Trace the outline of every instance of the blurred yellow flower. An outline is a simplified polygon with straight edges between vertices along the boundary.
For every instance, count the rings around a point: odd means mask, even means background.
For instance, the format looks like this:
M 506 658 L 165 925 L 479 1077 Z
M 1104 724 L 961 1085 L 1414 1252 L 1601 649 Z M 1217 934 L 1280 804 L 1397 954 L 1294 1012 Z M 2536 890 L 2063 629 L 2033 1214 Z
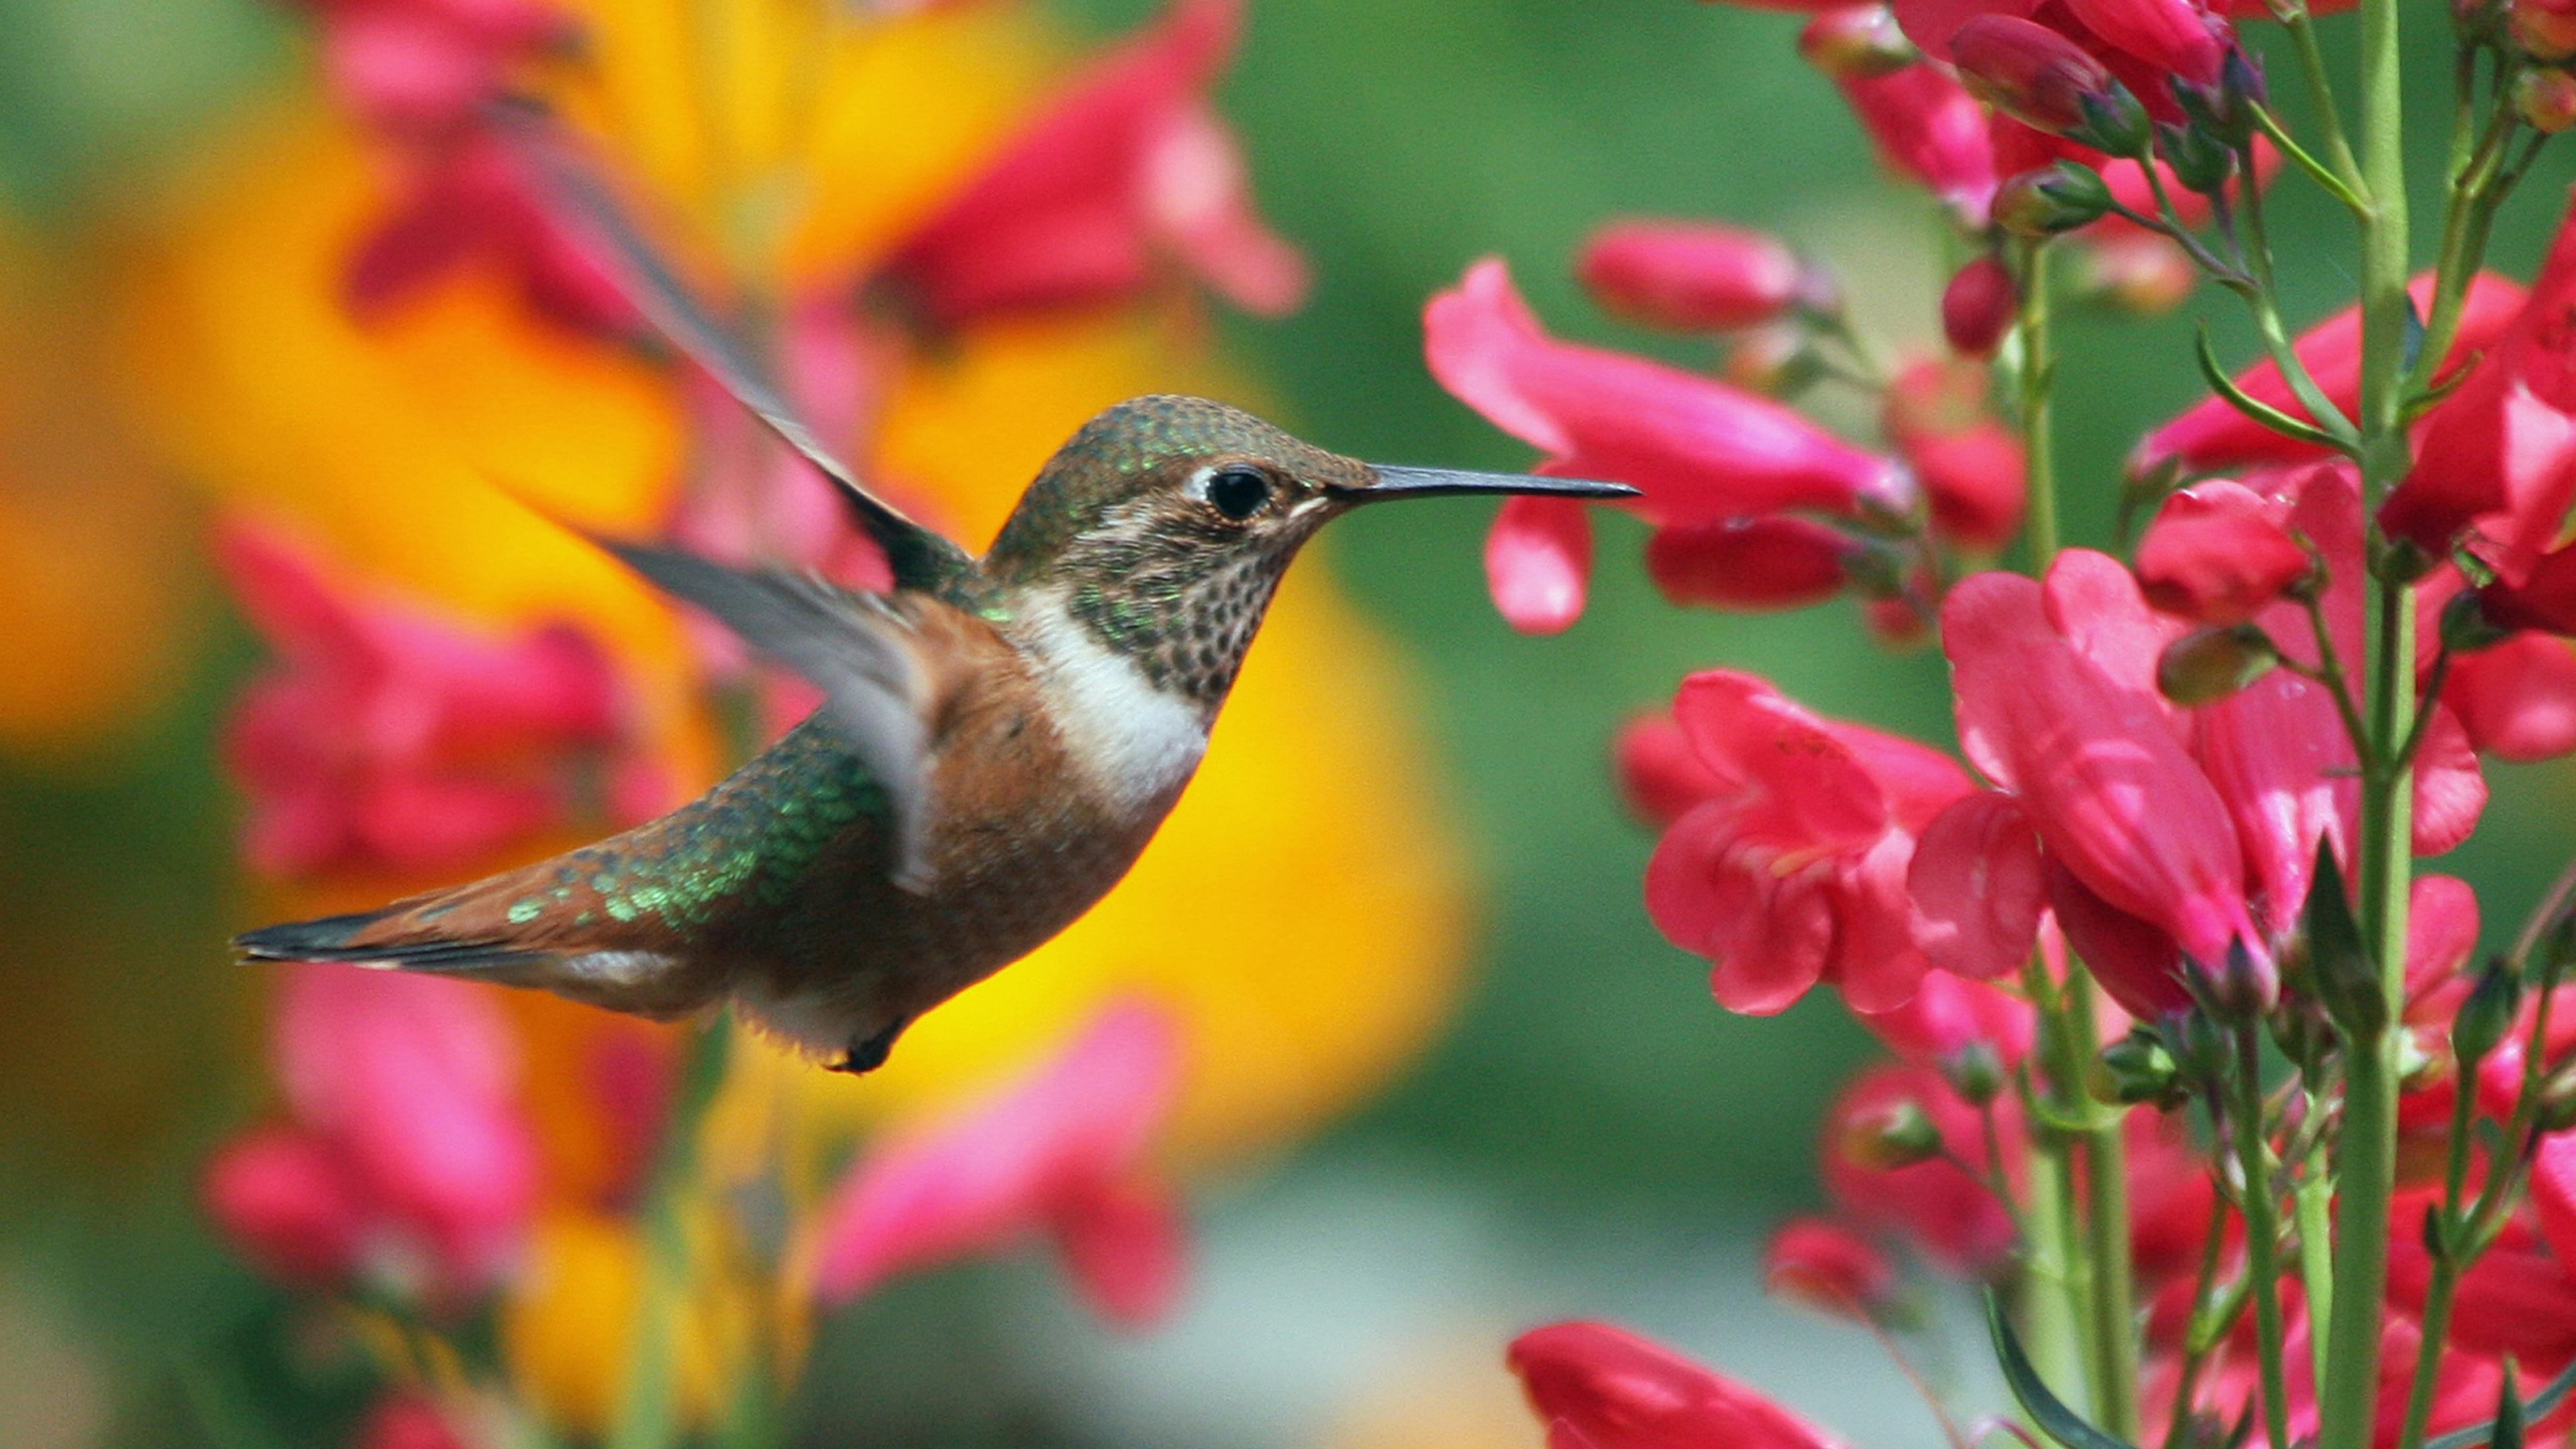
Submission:
M 549 1213 L 537 1226 L 529 1272 L 502 1312 L 503 1345 L 515 1384 L 558 1426 L 593 1435 L 609 1425 L 618 1408 L 640 1314 L 645 1256 L 640 1238 L 624 1219 L 567 1208 Z M 689 1261 L 703 1272 L 685 1286 L 671 1341 L 674 1411 L 682 1423 L 705 1423 L 729 1402 L 757 1341 L 758 1296 L 748 1284 L 721 1271 L 730 1256 L 716 1240 L 723 1232 L 714 1214 L 701 1211 L 688 1224 L 695 1242 Z

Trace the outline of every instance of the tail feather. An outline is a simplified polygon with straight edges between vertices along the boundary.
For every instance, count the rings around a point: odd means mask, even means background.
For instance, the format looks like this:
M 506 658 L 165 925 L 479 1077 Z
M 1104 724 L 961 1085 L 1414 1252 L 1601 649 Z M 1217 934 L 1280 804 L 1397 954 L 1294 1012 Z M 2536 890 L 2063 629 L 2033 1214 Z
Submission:
M 240 958 L 247 961 L 309 961 L 342 963 L 385 969 L 405 969 L 444 973 L 515 975 L 552 960 L 552 953 L 526 951 L 499 940 L 420 934 L 407 939 L 359 940 L 395 916 L 408 913 L 408 907 L 398 905 L 384 909 L 278 924 L 240 934 L 231 944 Z

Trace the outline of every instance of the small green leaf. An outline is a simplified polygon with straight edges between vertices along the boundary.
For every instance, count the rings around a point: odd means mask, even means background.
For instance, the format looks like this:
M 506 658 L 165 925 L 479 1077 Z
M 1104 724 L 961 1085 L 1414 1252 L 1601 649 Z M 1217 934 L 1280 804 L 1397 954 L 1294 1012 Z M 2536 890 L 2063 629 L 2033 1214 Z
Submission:
M 2069 1449 L 2135 1449 L 2125 1441 L 2089 1423 L 2073 1411 L 2048 1388 L 2029 1359 L 2005 1311 L 2000 1294 L 1988 1292 L 1986 1302 L 1989 1327 L 2000 1369 L 2017 1400 L 2039 1430 Z
M 2344 445 L 2330 433 L 2248 395 L 2230 378 L 2216 358 L 2206 327 L 2199 329 L 2196 359 L 2207 385 L 2234 408 L 2262 426 L 2292 438 L 2326 448 L 2341 450 Z
M 2343 875 L 2328 842 L 2321 841 L 2304 917 L 2312 971 L 2318 995 L 2338 1025 L 2353 1037 L 2372 1037 L 2386 1028 L 2390 1015 L 2385 988 L 2365 946 L 2347 898 Z

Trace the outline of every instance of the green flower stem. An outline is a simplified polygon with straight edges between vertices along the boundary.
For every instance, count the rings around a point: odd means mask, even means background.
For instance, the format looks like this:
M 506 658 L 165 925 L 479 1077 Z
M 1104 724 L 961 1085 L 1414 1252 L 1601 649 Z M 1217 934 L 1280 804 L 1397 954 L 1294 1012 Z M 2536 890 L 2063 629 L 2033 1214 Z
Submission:
M 2243 232 L 2244 276 L 2221 280 L 2238 294 L 2249 310 L 2266 353 L 2279 370 L 2285 384 L 2313 424 L 2336 439 L 2339 446 L 2350 447 L 2359 437 L 2356 427 L 2326 395 L 2295 351 L 2295 345 L 2278 307 L 2273 258 L 2269 244 L 2263 192 L 2250 144 L 2239 153 L 2239 211 Z
M 2065 991 L 2066 1057 L 2061 1089 L 2074 1109 L 2094 1118 L 2084 1138 L 2088 1166 L 2086 1248 L 2089 1259 L 2090 1327 L 2101 1372 L 2093 1402 L 2096 1421 L 2125 1442 L 2136 1443 L 2140 1432 L 2135 1296 L 2123 1112 L 2114 1112 L 2087 1100 L 2081 1083 L 2098 1033 L 2090 977 L 2080 964 L 2071 962 Z
M 2325 138 L 2326 158 L 2351 198 L 2358 198 L 2357 205 L 2366 206 L 2370 188 L 2344 132 L 2339 109 L 2310 14 L 2303 0 L 2281 18 L 2289 35 L 2316 114 L 2316 125 Z
M 2326 1143 L 2320 1135 L 2307 1152 L 2300 1176 L 2294 1188 L 2293 1207 L 2299 1247 L 2299 1267 L 2311 1324 L 2330 1318 L 2333 1289 L 2331 1222 L 2333 1182 Z M 2327 1346 L 2323 1335 L 2309 1333 L 2314 1383 L 2325 1381 Z M 2322 1099 L 2312 1098 L 2310 1111 L 2323 1111 Z
M 679 1087 L 657 1150 L 643 1208 L 646 1255 L 626 1369 L 606 1449 L 665 1449 L 678 1441 L 675 1386 L 676 1322 L 685 1304 L 690 1264 L 684 1202 L 697 1177 L 699 1142 L 706 1115 L 724 1079 L 729 1058 L 730 1020 L 721 1014 L 697 1030 L 682 1067 Z
M 2082 1248 L 2083 1233 L 2077 1198 L 2073 1139 L 2049 1124 L 2047 1117 L 2065 1114 L 2060 1104 L 2067 1079 L 2061 1067 L 2065 1007 L 2036 952 L 2023 967 L 2023 986 L 2039 1020 L 2042 1061 L 2025 1064 L 2020 1077 L 2029 1128 L 2030 1205 L 2025 1220 L 2026 1289 L 2022 1302 L 2024 1335 L 2043 1380 L 2064 1385 L 2080 1374 L 2090 1396 L 2098 1401 L 2105 1373 L 2093 1334 L 2089 1261 Z M 2043 1070 L 2049 1079 L 2045 1092 L 2038 1080 Z
M 2342 1025 L 2346 1081 L 2345 1108 L 2337 1155 L 2334 1286 L 2328 1324 L 2327 1375 L 2319 1390 L 2318 1449 L 2366 1449 L 2373 1437 L 2395 1167 L 2397 1091 L 2396 1038 L 2387 1027 L 2401 1002 L 2411 869 L 2412 769 L 2396 752 L 2411 733 L 2415 712 L 2415 607 L 2412 587 L 2381 578 L 2366 593 L 2370 669 L 2365 683 L 2367 740 L 2356 742 L 2364 762 L 2360 857 L 2360 926 L 2367 955 L 2380 971 L 2384 1010 Z M 2404 424 L 2409 248 L 2402 98 L 2402 48 L 2398 0 L 2362 0 L 2359 9 L 2360 48 L 2359 161 L 2367 202 L 2360 225 L 2362 346 L 2359 459 L 2366 505 L 2375 507 L 2409 464 Z
M 2398 1449 L 2415 1449 L 2423 1443 L 2446 1342 L 2458 1280 L 2470 1262 L 2461 1208 L 2471 1145 L 2471 1127 L 2476 1095 L 2471 1082 L 2463 1080 L 2455 1090 L 2447 1143 L 2443 1199 L 2431 1273 L 2420 1318 L 2422 1336 L 2406 1407 Z
M 2019 315 L 2018 413 L 2025 453 L 2028 503 L 2026 529 L 2032 574 L 2043 574 L 2059 549 L 2059 538 L 2052 412 L 2050 397 L 2054 360 L 2051 338 L 2049 253 L 2045 242 L 2033 242 L 2021 247 L 2021 309 Z
M 2213 1197 L 2209 1224 L 2206 1229 L 2191 1302 L 2191 1314 L 2185 1326 L 2183 1353 L 2161 1449 L 2184 1449 L 2191 1426 L 2193 1402 L 2214 1338 L 2204 1334 L 2204 1316 L 2211 1315 L 2215 1305 L 2212 1299 L 2225 1232 L 2226 1203 L 2223 1197 Z
M 2229 1124 L 2242 1179 L 2240 1205 L 2247 1229 L 2247 1262 L 2255 1315 L 2265 1422 L 2271 1444 L 2291 1444 L 2287 1428 L 2288 1403 L 2284 1362 L 2285 1327 L 2279 1292 L 2278 1223 L 2266 1137 L 2259 1036 L 2254 1025 L 2244 1024 L 2235 1029 L 2236 1056 Z

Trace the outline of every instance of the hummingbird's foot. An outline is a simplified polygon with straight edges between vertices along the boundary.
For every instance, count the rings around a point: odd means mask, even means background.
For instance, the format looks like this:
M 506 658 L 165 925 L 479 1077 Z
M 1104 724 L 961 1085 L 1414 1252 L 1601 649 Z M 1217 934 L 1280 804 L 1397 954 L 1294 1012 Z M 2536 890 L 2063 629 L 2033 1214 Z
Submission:
M 872 1071 L 886 1061 L 897 1038 L 908 1025 L 911 1018 L 905 1017 L 892 1023 L 872 1036 L 851 1041 L 843 1059 L 831 1066 L 830 1070 L 857 1075 Z

